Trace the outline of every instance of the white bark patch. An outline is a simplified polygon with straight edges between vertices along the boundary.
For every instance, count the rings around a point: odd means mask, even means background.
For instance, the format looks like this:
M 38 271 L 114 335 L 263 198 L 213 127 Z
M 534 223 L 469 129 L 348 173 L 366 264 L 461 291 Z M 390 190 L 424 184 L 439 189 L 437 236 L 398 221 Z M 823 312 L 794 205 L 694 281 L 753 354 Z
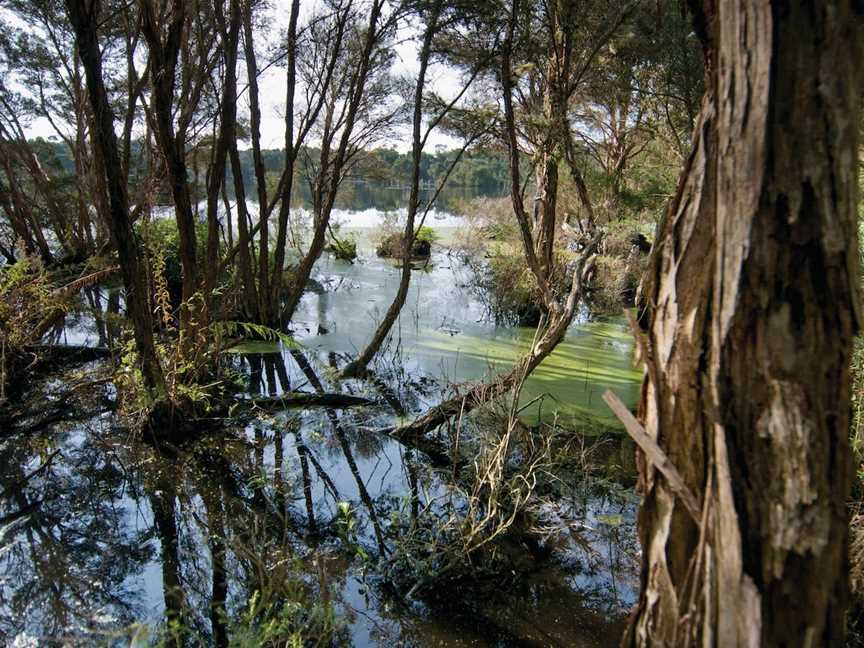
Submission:
M 783 576 L 783 564 L 789 551 L 803 555 L 810 550 L 816 555 L 827 545 L 830 526 L 830 509 L 818 504 L 818 488 L 811 482 L 808 456 L 811 452 L 814 435 L 818 433 L 810 417 L 801 414 L 808 409 L 806 393 L 800 384 L 789 381 L 775 381 L 771 384 L 772 394 L 770 406 L 758 419 L 756 432 L 758 437 L 770 441 L 771 455 L 777 458 L 773 465 L 771 501 L 775 503 L 768 508 L 766 535 L 774 552 L 766 558 L 765 571 L 778 579 Z

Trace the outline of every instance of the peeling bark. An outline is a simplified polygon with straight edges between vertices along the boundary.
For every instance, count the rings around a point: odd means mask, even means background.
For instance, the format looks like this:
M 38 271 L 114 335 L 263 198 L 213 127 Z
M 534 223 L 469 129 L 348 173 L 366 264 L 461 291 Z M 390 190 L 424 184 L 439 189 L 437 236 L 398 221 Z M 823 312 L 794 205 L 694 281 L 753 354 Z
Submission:
M 696 28 L 706 48 L 706 92 L 692 150 L 672 203 L 660 226 L 641 293 L 639 348 L 647 370 L 638 415 L 701 504 L 701 520 L 696 522 L 655 467 L 640 457 L 640 485 L 644 498 L 638 520 L 643 556 L 641 595 L 623 644 L 629 646 L 843 646 L 844 614 L 848 602 L 846 501 L 852 476 L 847 434 L 850 409 L 849 363 L 854 335 L 859 329 L 855 167 L 860 81 L 862 8 L 852 1 L 802 3 L 707 1 L 696 12 Z

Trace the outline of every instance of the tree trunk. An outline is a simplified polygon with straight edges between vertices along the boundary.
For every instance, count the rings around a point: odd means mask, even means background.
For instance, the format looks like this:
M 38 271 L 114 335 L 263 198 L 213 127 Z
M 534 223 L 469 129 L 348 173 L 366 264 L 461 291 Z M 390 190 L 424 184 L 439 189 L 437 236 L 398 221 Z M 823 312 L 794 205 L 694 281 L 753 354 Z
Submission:
M 141 360 L 143 380 L 151 396 L 161 400 L 165 398 L 165 386 L 154 343 L 148 293 L 130 220 L 126 187 L 121 177 L 121 168 L 113 117 L 102 75 L 102 62 L 97 36 L 98 2 L 89 3 L 84 0 L 66 0 L 67 9 L 74 29 L 79 54 L 86 73 L 87 87 L 93 114 L 92 135 L 95 148 L 99 149 L 103 168 L 98 171 L 105 176 L 109 203 L 109 227 L 113 244 L 116 248 L 126 291 L 127 310 L 132 322 L 137 351 Z
M 534 206 L 534 238 L 536 242 L 536 248 L 535 252 L 540 264 L 541 271 L 547 280 L 551 278 L 554 262 L 553 258 L 557 205 L 558 183 L 558 160 L 553 150 L 544 151 L 540 156 L 535 175 L 537 191 Z
M 705 44 L 707 88 L 691 154 L 672 203 L 661 224 L 642 289 L 639 343 L 646 370 L 639 412 L 645 426 L 700 502 L 701 516 L 690 515 L 656 467 L 640 459 L 640 485 L 643 495 L 638 527 L 643 550 L 641 595 L 623 644 L 630 646 L 842 646 L 847 595 L 847 501 L 852 473 L 848 437 L 850 405 L 849 359 L 858 325 L 858 249 L 856 235 L 856 152 L 861 18 L 851 1 L 799 3 L 708 1 L 696 10 L 696 30 Z
M 220 196 L 225 184 L 226 161 L 230 144 L 228 138 L 235 139 L 236 105 L 237 96 L 236 87 L 236 69 L 239 35 L 241 23 L 241 11 L 239 0 L 232 0 L 229 4 L 229 18 L 227 23 L 220 3 L 215 4 L 215 13 L 222 41 L 222 54 L 224 61 L 224 81 L 222 90 L 220 112 L 221 121 L 210 166 L 207 175 L 207 213 L 208 231 L 206 255 L 207 259 L 207 268 L 204 274 L 205 293 L 210 297 L 218 281 L 219 259 L 219 238 L 220 228 L 218 216 L 218 207 Z
M 259 315 L 262 321 L 269 324 L 274 321 L 270 311 L 270 291 L 269 214 L 266 181 L 266 173 L 262 155 L 260 130 L 261 116 L 259 97 L 257 57 L 255 53 L 252 26 L 252 3 L 246 5 L 242 18 L 244 39 L 244 51 L 247 71 L 250 112 L 250 131 L 258 201 L 259 227 L 258 281 L 259 297 Z
M 294 177 L 294 168 L 296 157 L 294 142 L 294 100 L 296 84 L 297 24 L 299 12 L 299 0 L 292 0 L 288 30 L 286 36 L 287 64 L 286 79 L 285 127 L 284 182 L 281 193 L 278 219 L 276 245 L 274 253 L 269 310 L 278 321 L 279 307 L 281 296 L 290 208 Z
M 321 167 L 317 190 L 325 194 L 314 200 L 314 234 L 308 250 L 295 270 L 290 289 L 286 297 L 280 321 L 290 322 L 303 294 L 315 263 L 323 251 L 327 228 L 348 157 L 348 151 L 361 102 L 366 91 L 366 83 L 372 64 L 375 50 L 380 44 L 382 33 L 378 24 L 384 5 L 382 1 L 376 0 L 371 4 L 368 25 L 356 71 L 353 72 L 344 116 L 338 146 L 332 160 L 328 163 L 329 147 L 336 133 L 323 137 L 321 156 Z M 330 129 L 325 124 L 325 134 Z
M 398 290 L 381 323 L 376 329 L 371 341 L 358 356 L 345 367 L 341 375 L 345 377 L 354 377 L 365 374 L 369 363 L 378 352 L 389 334 L 405 303 L 410 285 L 411 271 L 411 253 L 415 239 L 415 220 L 420 201 L 419 192 L 422 154 L 425 141 L 422 136 L 423 116 L 423 107 L 422 103 L 425 86 L 425 80 L 434 37 L 441 9 L 440 0 L 430 8 L 430 17 L 427 25 L 419 58 L 420 67 L 415 88 L 412 124 L 412 173 L 410 193 L 402 244 L 402 268 Z
M 156 127 L 156 139 L 164 159 L 173 197 L 179 237 L 179 253 L 182 272 L 182 293 L 183 305 L 180 311 L 181 331 L 186 332 L 203 325 L 192 302 L 199 285 L 197 261 L 197 247 L 195 223 L 185 157 L 185 138 L 177 136 L 174 125 L 174 104 L 178 58 L 181 48 L 186 19 L 184 2 L 174 2 L 165 16 L 157 16 L 155 7 L 150 2 L 142 2 L 141 7 L 141 29 L 148 44 L 153 109 Z M 189 344 L 193 335 L 185 335 L 185 344 Z
M 255 281 L 250 250 L 252 246 L 252 234 L 249 230 L 248 219 L 243 173 L 236 141 L 236 136 L 229 141 L 229 153 L 235 192 L 237 211 L 238 239 L 237 245 L 239 261 L 239 271 L 242 288 L 242 300 L 247 316 L 260 321 L 258 310 L 258 293 Z

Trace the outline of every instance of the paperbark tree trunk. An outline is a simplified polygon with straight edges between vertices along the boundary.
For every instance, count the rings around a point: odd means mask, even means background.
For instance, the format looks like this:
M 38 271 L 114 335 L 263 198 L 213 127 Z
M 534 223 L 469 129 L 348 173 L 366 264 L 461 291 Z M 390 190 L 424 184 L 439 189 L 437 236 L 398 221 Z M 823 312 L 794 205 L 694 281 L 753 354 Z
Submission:
M 157 8 L 152 2 L 140 2 L 141 14 L 141 29 L 148 46 L 149 66 L 152 89 L 152 100 L 156 131 L 156 139 L 165 161 L 166 170 L 173 197 L 179 237 L 179 253 L 182 271 L 182 292 L 183 306 L 180 310 L 181 331 L 186 332 L 203 324 L 199 319 L 198 308 L 193 316 L 193 297 L 199 287 L 199 276 L 195 220 L 185 158 L 185 141 L 181 127 L 179 136 L 174 124 L 174 103 L 178 59 L 182 46 L 185 24 L 187 19 L 186 6 L 183 2 L 174 1 L 164 15 L 157 15 Z M 192 336 L 186 335 L 185 344 L 189 344 Z
M 156 354 L 148 292 L 130 219 L 126 186 L 121 176 L 121 167 L 113 116 L 103 78 L 101 53 L 97 35 L 100 2 L 87 3 L 83 0 L 66 0 L 67 11 L 74 29 L 79 55 L 86 73 L 87 89 L 93 114 L 92 133 L 93 143 L 101 152 L 102 168 L 98 172 L 105 176 L 109 207 L 109 227 L 113 244 L 116 248 L 126 291 L 127 312 L 132 322 L 137 351 L 141 360 L 143 380 L 151 396 L 157 401 L 164 400 L 166 393 L 163 374 Z
M 859 323 L 855 159 L 860 91 L 861 5 L 850 0 L 808 2 L 708 0 L 695 8 L 696 30 L 706 45 L 706 92 L 690 156 L 676 194 L 662 222 L 642 289 L 639 343 L 647 371 L 638 414 L 701 505 L 701 515 L 690 515 L 658 469 L 640 459 L 640 484 L 644 498 L 638 521 L 643 555 L 641 595 L 623 644 L 629 646 L 842 646 L 844 639 L 844 613 L 848 600 L 846 500 L 852 475 L 848 433 L 850 406 L 849 358 Z

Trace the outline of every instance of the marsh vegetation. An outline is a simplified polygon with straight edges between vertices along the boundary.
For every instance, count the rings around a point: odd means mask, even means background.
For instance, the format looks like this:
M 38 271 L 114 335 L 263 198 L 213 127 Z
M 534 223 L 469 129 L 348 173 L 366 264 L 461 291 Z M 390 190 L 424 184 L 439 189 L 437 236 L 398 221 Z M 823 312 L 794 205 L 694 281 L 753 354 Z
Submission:
M 864 353 L 858 335 L 860 181 L 861 11 L 848 2 L 796 6 L 637 0 L 633 2 L 378 0 L 0 0 L 0 642 L 11 645 L 330 646 L 611 646 L 840 645 L 861 640 L 864 584 Z

